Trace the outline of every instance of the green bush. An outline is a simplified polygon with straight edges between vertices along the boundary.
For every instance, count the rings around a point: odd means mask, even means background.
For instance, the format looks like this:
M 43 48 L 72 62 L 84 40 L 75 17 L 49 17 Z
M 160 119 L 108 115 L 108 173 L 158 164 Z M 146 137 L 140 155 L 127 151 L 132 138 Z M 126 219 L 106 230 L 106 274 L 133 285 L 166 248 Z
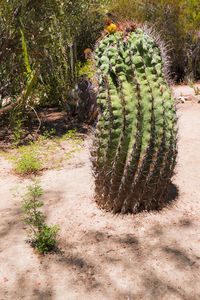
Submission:
M 14 96 L 19 95 L 22 89 L 28 82 L 27 66 L 38 77 L 37 88 L 31 90 L 35 96 L 35 105 L 41 104 L 44 106 L 63 106 L 69 92 L 74 86 L 77 80 L 76 63 L 80 61 L 84 62 L 84 49 L 88 47 L 93 48 L 104 26 L 102 19 L 104 18 L 104 8 L 107 2 L 106 0 L 91 0 L 87 1 L 83 0 L 65 1 L 58 0 L 56 1 L 19 1 L 15 0 L 11 1 L 2 0 L 0 7 L 0 34 L 2 42 L 0 45 L 0 83 L 1 81 L 0 94 L 3 90 L 2 98 L 8 94 L 14 101 Z M 28 54 L 24 58 L 24 52 Z M 18 21 L 21 20 L 21 27 Z M 29 60 L 28 64 L 27 56 Z
M 55 225 L 49 226 L 45 224 L 45 216 L 38 208 L 42 207 L 44 204 L 40 197 L 42 196 L 43 192 L 42 188 L 39 183 L 40 181 L 32 179 L 33 184 L 28 186 L 27 187 L 27 192 L 22 195 L 18 194 L 13 196 L 20 196 L 22 199 L 22 209 L 23 217 L 20 219 L 24 224 L 29 226 L 28 234 L 31 238 L 31 244 L 39 253 L 44 254 L 53 250 L 54 250 L 57 241 L 56 237 L 59 231 L 59 226 Z
M 82 64 L 79 62 L 78 66 L 77 64 L 78 74 L 80 78 L 81 76 L 87 74 L 85 75 L 89 78 L 93 78 L 95 75 L 95 68 L 94 63 L 92 59 L 89 59 L 89 60 Z
M 64 135 L 60 137 L 56 136 L 56 131 L 53 127 L 52 129 L 48 131 L 46 130 L 43 134 L 39 136 L 37 141 L 31 142 L 27 145 L 20 146 L 16 147 L 14 145 L 12 150 L 6 153 L 1 151 L 0 155 L 4 157 L 9 160 L 12 164 L 14 168 L 15 172 L 21 175 L 27 175 L 36 174 L 40 171 L 50 169 L 58 168 L 62 167 L 64 162 L 70 158 L 77 152 L 81 151 L 82 140 L 79 136 L 77 130 L 71 130 L 67 131 Z M 68 146 L 64 151 L 62 144 L 65 140 Z
M 15 168 L 17 173 L 22 174 L 26 174 L 37 173 L 42 167 L 41 162 L 38 157 L 37 153 L 34 151 L 30 151 L 28 152 L 23 154 L 18 160 L 15 164 Z
M 57 225 L 50 226 L 44 225 L 41 231 L 36 233 L 34 237 L 34 243 L 38 252 L 42 254 L 44 254 L 51 251 L 55 249 L 55 245 L 57 241 L 56 237 L 59 231 L 59 226 Z

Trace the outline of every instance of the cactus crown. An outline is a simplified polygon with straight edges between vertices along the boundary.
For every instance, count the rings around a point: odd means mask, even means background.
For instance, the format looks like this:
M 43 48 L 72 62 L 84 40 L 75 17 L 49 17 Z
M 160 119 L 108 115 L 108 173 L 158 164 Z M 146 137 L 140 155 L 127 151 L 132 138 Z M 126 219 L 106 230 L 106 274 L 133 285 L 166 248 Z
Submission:
M 102 207 L 115 212 L 135 212 L 159 207 L 165 200 L 175 165 L 176 159 L 176 114 L 174 101 L 163 71 L 163 63 L 160 52 L 153 39 L 141 29 L 134 27 L 133 30 L 119 31 L 113 34 L 104 36 L 96 49 L 95 58 L 98 71 L 99 85 L 98 103 L 99 115 L 94 141 L 94 146 L 91 152 L 95 181 L 96 201 Z

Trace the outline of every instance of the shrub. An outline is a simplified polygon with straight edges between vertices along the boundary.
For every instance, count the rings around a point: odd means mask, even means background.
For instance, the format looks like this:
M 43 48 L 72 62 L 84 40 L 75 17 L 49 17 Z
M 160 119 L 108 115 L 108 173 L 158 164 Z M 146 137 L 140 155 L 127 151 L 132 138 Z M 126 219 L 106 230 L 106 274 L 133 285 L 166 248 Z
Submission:
M 34 237 L 34 243 L 38 252 L 43 254 L 51 251 L 55 249 L 55 245 L 57 241 L 56 237 L 59 231 L 59 226 L 57 225 L 50 226 L 44 225 L 41 231 L 36 233 Z
M 32 246 L 36 248 L 37 252 L 44 254 L 53 250 L 57 241 L 56 237 L 59 231 L 59 226 L 57 225 L 49 226 L 45 224 L 45 216 L 38 208 L 42 207 L 44 204 L 40 197 L 42 196 L 43 192 L 42 188 L 39 183 L 41 182 L 35 179 L 32 180 L 33 184 L 26 187 L 28 191 L 22 195 L 16 194 L 22 198 L 22 210 L 23 216 L 20 220 L 25 224 L 29 226 L 28 234 L 31 238 L 31 242 Z
M 16 172 L 20 174 L 27 174 L 36 173 L 40 170 L 42 166 L 37 154 L 35 151 L 30 151 L 28 152 L 23 154 L 18 160 L 15 164 Z
M 8 153 L 2 152 L 0 154 L 10 161 L 13 165 L 15 172 L 21 175 L 26 175 L 37 174 L 39 171 L 48 169 L 59 168 L 63 166 L 63 162 L 70 158 L 77 152 L 81 151 L 81 146 L 82 140 L 79 136 L 77 130 L 70 130 L 65 134 L 61 137 L 57 137 L 55 129 L 52 128 L 50 131 L 45 131 L 43 135 L 39 135 L 38 140 L 30 143 L 26 145 L 15 147 Z M 63 148 L 62 143 L 65 141 L 67 141 L 66 149 Z

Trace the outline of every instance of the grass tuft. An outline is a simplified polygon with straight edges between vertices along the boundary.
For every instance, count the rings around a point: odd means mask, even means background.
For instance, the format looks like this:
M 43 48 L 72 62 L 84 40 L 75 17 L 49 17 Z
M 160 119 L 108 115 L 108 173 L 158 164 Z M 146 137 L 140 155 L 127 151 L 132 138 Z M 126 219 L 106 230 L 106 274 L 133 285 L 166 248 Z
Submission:
M 71 130 L 61 137 L 53 137 L 55 132 L 53 128 L 48 132 L 46 131 L 44 135 L 40 135 L 37 141 L 29 143 L 29 145 L 17 147 L 10 150 L 8 153 L 2 152 L 1 155 L 10 161 L 13 165 L 14 171 L 18 174 L 23 175 L 27 175 L 36 174 L 40 171 L 47 169 L 57 169 L 63 166 L 64 162 L 71 158 L 77 152 L 81 150 L 82 139 L 78 135 L 77 130 Z

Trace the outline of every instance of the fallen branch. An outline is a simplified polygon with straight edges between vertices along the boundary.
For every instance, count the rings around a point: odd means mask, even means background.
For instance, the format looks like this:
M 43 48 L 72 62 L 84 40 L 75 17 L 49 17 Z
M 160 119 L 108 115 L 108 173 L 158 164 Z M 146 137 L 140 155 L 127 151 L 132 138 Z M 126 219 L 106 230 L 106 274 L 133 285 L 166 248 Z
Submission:
M 0 109 L 0 116 L 8 112 L 14 107 L 18 104 L 20 103 L 20 102 L 23 98 L 25 91 L 25 89 L 23 89 L 20 95 L 16 101 L 5 107 Z

